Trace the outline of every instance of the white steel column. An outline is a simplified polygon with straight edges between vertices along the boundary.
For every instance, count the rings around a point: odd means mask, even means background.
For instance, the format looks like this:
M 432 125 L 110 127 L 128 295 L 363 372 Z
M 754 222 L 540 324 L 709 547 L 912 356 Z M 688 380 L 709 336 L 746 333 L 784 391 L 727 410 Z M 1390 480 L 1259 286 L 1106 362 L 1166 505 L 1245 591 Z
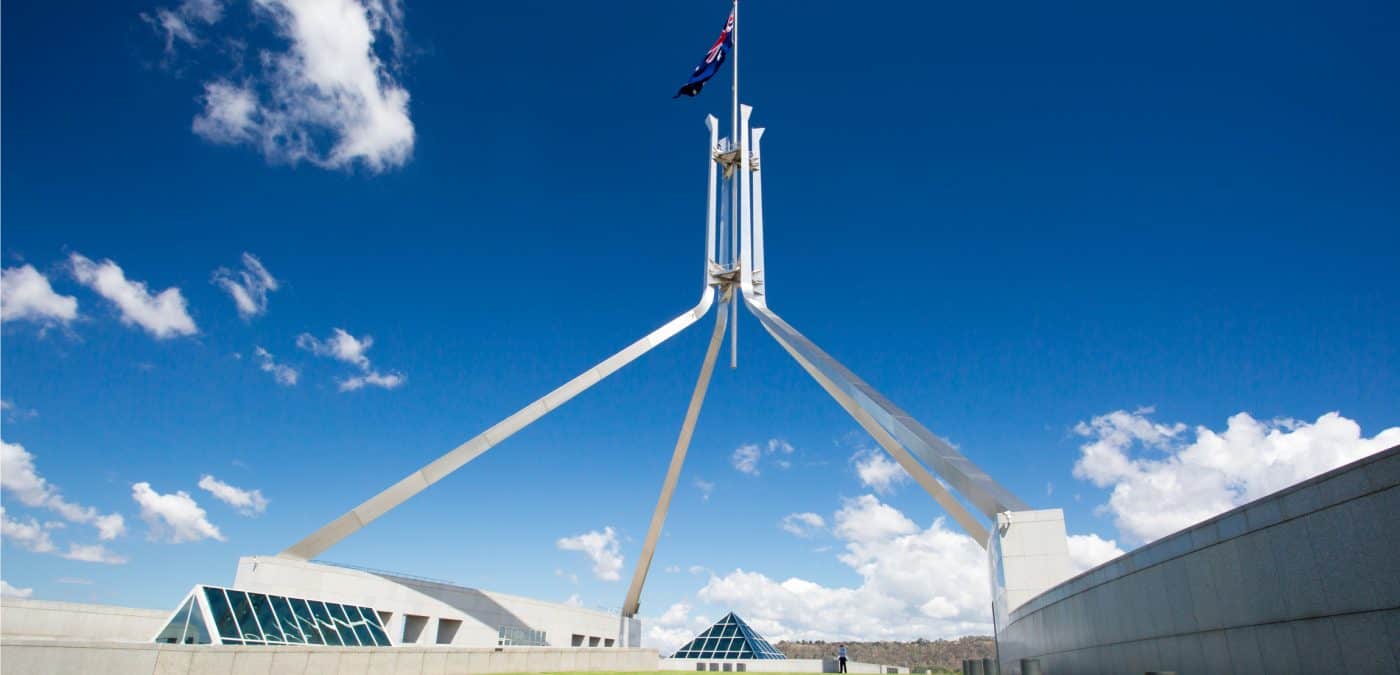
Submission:
M 709 131 L 709 145 L 707 151 L 708 175 L 708 191 L 706 225 L 706 244 L 704 266 L 704 277 L 702 281 L 706 286 L 710 285 L 711 277 L 719 257 L 716 247 L 716 206 L 715 197 L 717 186 L 717 164 L 715 160 L 715 153 L 717 149 L 718 139 L 717 117 L 708 114 L 705 119 L 705 123 Z
M 740 279 L 742 288 L 747 291 L 752 288 L 753 253 L 750 187 L 751 183 L 749 151 L 750 121 L 753 108 L 748 105 L 740 105 L 740 137 L 739 154 L 736 160 L 738 173 L 740 202 L 739 232 L 740 250 Z
M 752 132 L 752 198 L 752 271 L 750 275 L 753 292 L 760 296 L 766 296 L 764 249 L 762 189 L 762 164 L 760 148 L 760 141 L 765 128 L 754 128 Z
M 726 306 L 722 303 L 717 311 L 717 320 L 702 365 L 673 453 L 637 564 L 622 610 L 624 620 L 638 614 L 640 596 L 669 507 L 703 403 L 723 339 L 727 321 Z M 737 297 L 730 302 L 738 302 Z

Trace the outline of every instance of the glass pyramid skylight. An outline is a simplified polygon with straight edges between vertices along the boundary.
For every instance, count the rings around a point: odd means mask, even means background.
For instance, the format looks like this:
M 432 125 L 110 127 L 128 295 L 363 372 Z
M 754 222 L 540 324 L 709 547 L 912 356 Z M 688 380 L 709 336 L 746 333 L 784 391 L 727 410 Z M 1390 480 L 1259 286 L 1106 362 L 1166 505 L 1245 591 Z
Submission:
M 785 659 L 785 655 L 776 649 L 765 639 L 754 631 L 739 617 L 731 612 L 712 626 L 695 637 L 692 641 L 681 647 L 673 654 L 672 658 L 717 659 Z

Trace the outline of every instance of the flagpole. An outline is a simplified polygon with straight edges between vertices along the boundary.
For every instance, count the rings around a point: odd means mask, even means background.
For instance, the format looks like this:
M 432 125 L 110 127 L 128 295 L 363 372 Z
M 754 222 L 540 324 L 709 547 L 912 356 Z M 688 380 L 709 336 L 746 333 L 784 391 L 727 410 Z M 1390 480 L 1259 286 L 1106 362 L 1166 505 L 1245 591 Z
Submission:
M 732 121 L 731 142 L 740 153 L 747 151 L 741 145 L 740 125 L 739 72 L 739 0 L 733 0 L 733 11 L 734 23 L 732 35 L 733 46 Z M 735 182 L 731 194 L 736 208 L 731 209 L 731 261 L 740 264 L 738 249 L 740 233 L 738 212 L 739 200 L 738 190 L 740 183 L 738 155 L 736 155 L 735 169 L 732 174 Z M 731 358 L 731 368 L 737 368 L 737 336 L 738 302 L 731 302 L 732 317 L 730 322 L 731 338 L 730 354 Z

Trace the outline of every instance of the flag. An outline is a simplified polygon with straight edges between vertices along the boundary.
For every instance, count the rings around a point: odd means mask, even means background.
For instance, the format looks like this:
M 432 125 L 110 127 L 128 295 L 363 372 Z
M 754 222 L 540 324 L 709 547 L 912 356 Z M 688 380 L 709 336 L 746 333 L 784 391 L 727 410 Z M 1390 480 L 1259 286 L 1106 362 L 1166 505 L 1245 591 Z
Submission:
M 673 98 L 678 98 L 683 95 L 693 97 L 699 93 L 706 82 L 716 74 L 725 61 L 729 50 L 732 45 L 735 20 L 734 12 L 732 10 L 725 27 L 720 36 L 707 53 L 704 59 L 694 70 L 688 81 L 680 88 Z

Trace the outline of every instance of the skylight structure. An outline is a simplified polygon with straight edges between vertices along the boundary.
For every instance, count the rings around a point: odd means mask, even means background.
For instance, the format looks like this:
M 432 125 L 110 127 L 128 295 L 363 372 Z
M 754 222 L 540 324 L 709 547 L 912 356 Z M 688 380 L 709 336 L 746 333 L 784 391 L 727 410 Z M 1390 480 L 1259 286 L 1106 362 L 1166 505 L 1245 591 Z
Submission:
M 695 637 L 692 641 L 681 647 L 673 654 L 671 658 L 716 659 L 785 659 L 785 655 L 772 646 L 767 640 L 755 632 L 739 617 L 731 612 L 712 626 Z
M 183 644 L 363 646 L 388 647 L 391 643 L 383 628 L 379 615 L 371 608 L 347 604 L 282 596 L 202 585 L 194 588 L 186 597 L 154 641 L 160 643 Z

